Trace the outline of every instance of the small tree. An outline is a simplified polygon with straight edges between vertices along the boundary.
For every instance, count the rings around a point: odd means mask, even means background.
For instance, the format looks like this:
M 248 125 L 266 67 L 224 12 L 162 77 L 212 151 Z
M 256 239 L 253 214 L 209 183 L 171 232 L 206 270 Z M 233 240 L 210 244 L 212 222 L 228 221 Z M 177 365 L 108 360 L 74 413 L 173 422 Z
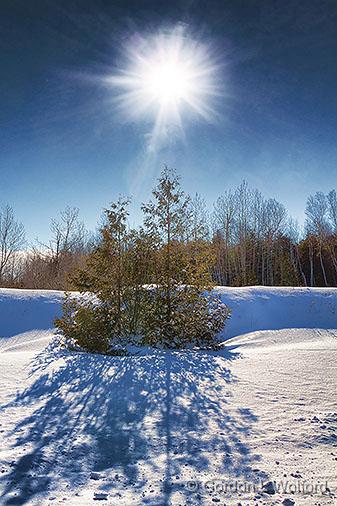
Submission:
M 165 167 L 160 177 L 158 185 L 153 191 L 154 200 L 142 206 L 143 211 L 145 214 L 145 226 L 154 243 L 160 251 L 157 276 L 156 282 L 160 284 L 165 290 L 166 306 L 166 317 L 168 322 L 170 321 L 172 308 L 172 295 L 180 265 L 179 256 L 178 242 L 184 233 L 184 226 L 188 218 L 188 208 L 190 200 L 181 189 L 179 179 L 174 172 Z
M 61 329 L 65 336 L 81 347 L 89 351 L 108 352 L 117 345 L 121 344 L 124 337 L 137 330 L 137 323 L 133 306 L 137 296 L 136 286 L 133 282 L 128 251 L 131 239 L 131 234 L 127 229 L 128 205 L 130 200 L 121 198 L 117 202 L 113 203 L 110 209 L 105 211 L 106 219 L 106 224 L 101 231 L 101 241 L 89 258 L 85 268 L 78 271 L 73 279 L 73 285 L 83 296 L 75 300 L 73 296 L 68 295 L 65 302 L 63 317 L 56 321 L 57 326 Z
M 153 191 L 153 201 L 141 207 L 145 214 L 145 227 L 156 248 L 156 269 L 153 285 L 144 295 L 145 300 L 143 313 L 144 317 L 143 332 L 147 342 L 152 345 L 161 345 L 169 347 L 181 347 L 192 343 L 202 345 L 209 343 L 219 329 L 213 328 L 210 317 L 210 307 L 204 291 L 211 289 L 210 272 L 210 267 L 212 259 L 205 254 L 205 248 L 192 248 L 183 241 L 187 229 L 192 229 L 196 238 L 200 237 L 200 231 L 196 231 L 196 223 L 191 212 L 190 199 L 181 189 L 179 178 L 175 172 L 165 167 L 161 175 L 157 186 Z M 213 311 L 217 305 L 219 310 L 217 318 L 222 321 L 222 325 L 229 314 L 227 309 L 215 296 L 212 301 Z

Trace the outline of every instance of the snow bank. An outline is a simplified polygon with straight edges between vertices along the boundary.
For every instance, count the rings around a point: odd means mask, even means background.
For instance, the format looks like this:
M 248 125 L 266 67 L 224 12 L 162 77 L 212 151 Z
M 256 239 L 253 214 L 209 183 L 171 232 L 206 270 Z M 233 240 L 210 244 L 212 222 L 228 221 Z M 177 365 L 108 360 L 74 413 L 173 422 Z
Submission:
M 235 288 L 219 287 L 215 290 L 221 295 L 221 299 L 232 309 L 232 316 L 223 333 L 224 339 L 260 330 L 276 330 L 290 328 L 312 328 L 331 329 L 337 327 L 337 288 L 331 288 L 254 287 L 241 287 Z
M 0 289 L 0 337 L 10 337 L 22 333 L 38 329 L 49 329 L 54 327 L 54 319 L 61 314 L 61 309 L 63 297 L 63 292 L 47 290 L 31 290 L 9 289 Z
M 287 328 L 321 328 L 328 329 L 337 327 L 337 289 L 333 288 L 249 287 L 235 288 L 219 287 L 214 290 L 220 294 L 222 299 L 232 310 L 232 316 L 225 329 L 223 335 L 224 339 L 260 330 L 275 330 Z M 63 296 L 63 292 L 43 290 L 22 290 L 0 289 L 0 337 L 7 337 L 39 329 L 48 329 L 54 327 L 54 318 L 60 315 Z

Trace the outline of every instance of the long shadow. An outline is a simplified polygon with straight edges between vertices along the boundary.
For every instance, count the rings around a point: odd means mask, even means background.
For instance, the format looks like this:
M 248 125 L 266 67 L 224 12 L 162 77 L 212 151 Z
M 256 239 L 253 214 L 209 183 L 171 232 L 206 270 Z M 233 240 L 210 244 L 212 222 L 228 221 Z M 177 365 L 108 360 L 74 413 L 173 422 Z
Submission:
M 3 485 L 2 504 L 23 504 L 65 486 L 71 491 L 88 485 L 92 472 L 97 472 L 102 480 L 92 483 L 92 488 L 104 490 L 113 496 L 130 488 L 140 491 L 153 486 L 148 479 L 151 475 L 154 481 L 163 476 L 158 493 L 142 501 L 154 504 L 169 504 L 173 493 L 179 487 L 179 493 L 187 498 L 192 493 L 180 483 L 181 478 L 187 468 L 193 476 L 206 476 L 211 470 L 216 455 L 218 475 L 252 480 L 257 478 L 253 468 L 259 457 L 251 453 L 246 441 L 256 419 L 249 409 L 235 409 L 230 407 L 231 399 L 228 387 L 237 380 L 229 369 L 230 362 L 239 357 L 238 353 L 228 350 L 218 352 L 154 352 L 146 356 L 112 357 L 63 352 L 51 346 L 36 358 L 32 368 L 35 380 L 27 389 L 19 393 L 11 404 L 1 408 L 5 417 L 6 408 L 21 410 L 24 406 L 34 406 L 29 415 L 22 418 L 7 436 L 15 440 L 13 445 L 21 456 L 13 464 L 9 473 L 0 477 Z M 60 364 L 55 365 L 55 358 L 61 358 Z

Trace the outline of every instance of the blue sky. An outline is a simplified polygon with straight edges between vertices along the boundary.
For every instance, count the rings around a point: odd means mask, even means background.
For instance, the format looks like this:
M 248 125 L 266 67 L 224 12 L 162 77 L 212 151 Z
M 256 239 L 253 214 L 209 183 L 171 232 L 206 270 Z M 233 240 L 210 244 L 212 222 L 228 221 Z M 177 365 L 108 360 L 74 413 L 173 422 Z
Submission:
M 186 191 L 201 193 L 210 205 L 222 191 L 246 179 L 250 185 L 283 202 L 292 215 L 303 221 L 306 196 L 316 191 L 327 191 L 337 186 L 337 5 L 335 1 L 214 1 L 177 1 L 167 2 L 143 1 L 43 1 L 3 0 L 1 21 L 0 140 L 0 167 L 1 175 L 0 204 L 10 203 L 25 226 L 28 238 L 47 239 L 50 219 L 67 205 L 79 207 L 82 219 L 92 229 L 104 207 L 121 193 L 134 197 L 132 221 L 141 219 L 136 209 L 140 201 L 145 200 L 164 163 L 180 172 Z M 107 89 L 90 77 L 115 72 L 123 63 L 122 45 L 136 34 L 147 36 L 183 22 L 194 37 L 209 44 L 215 56 L 223 65 L 217 77 L 226 92 L 215 102 L 220 118 L 217 122 L 206 122 L 190 114 L 183 118 L 186 136 L 184 142 L 177 136 L 149 156 L 146 139 L 150 126 L 148 121 L 127 121 L 119 115 Z

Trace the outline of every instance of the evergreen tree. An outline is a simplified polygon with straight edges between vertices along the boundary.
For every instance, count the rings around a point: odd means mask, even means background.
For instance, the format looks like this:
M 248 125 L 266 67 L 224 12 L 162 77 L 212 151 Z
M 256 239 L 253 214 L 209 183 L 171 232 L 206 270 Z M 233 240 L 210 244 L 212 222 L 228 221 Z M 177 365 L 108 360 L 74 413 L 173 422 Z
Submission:
M 82 348 L 92 351 L 107 352 L 123 342 L 123 338 L 138 331 L 138 320 L 139 312 L 134 310 L 139 298 L 139 291 L 138 286 L 142 287 L 144 281 L 140 275 L 141 266 L 139 262 L 139 258 L 135 258 L 135 233 L 127 230 L 128 205 L 129 199 L 119 198 L 105 213 L 107 222 L 101 231 L 101 241 L 89 258 L 85 268 L 78 271 L 73 279 L 73 286 L 83 295 L 78 298 L 68 295 L 65 302 L 63 317 L 56 321 L 57 325 L 69 339 Z
M 153 286 L 148 289 L 145 295 L 144 312 L 144 323 L 143 331 L 147 342 L 152 345 L 161 345 L 169 347 L 181 347 L 192 343 L 202 345 L 209 343 L 218 331 L 213 328 L 210 316 L 209 296 L 204 295 L 205 291 L 211 288 L 210 277 L 212 257 L 205 254 L 208 248 L 191 248 L 191 244 L 185 244 L 184 239 L 186 232 L 191 227 L 192 217 L 190 205 L 190 199 L 181 188 L 179 178 L 174 171 L 165 167 L 159 179 L 158 185 L 153 191 L 153 200 L 142 208 L 145 214 L 145 227 L 155 246 L 157 253 L 156 271 Z M 222 321 L 222 326 L 228 314 L 227 308 L 217 299 L 213 298 L 211 304 L 213 309 L 214 323 L 217 318 Z M 197 237 L 198 233 L 194 231 Z
M 170 321 L 172 309 L 172 292 L 176 284 L 178 274 L 178 270 L 181 265 L 178 244 L 179 239 L 183 238 L 184 228 L 188 219 L 188 208 L 190 200 L 181 189 L 179 179 L 175 172 L 166 167 L 160 177 L 158 185 L 153 191 L 154 200 L 147 204 L 142 206 L 145 217 L 144 223 L 149 236 L 152 237 L 154 245 L 161 250 L 161 254 L 157 257 L 162 260 L 159 264 L 159 272 L 157 272 L 157 281 L 161 286 L 165 288 L 166 298 L 166 317 L 168 322 Z

